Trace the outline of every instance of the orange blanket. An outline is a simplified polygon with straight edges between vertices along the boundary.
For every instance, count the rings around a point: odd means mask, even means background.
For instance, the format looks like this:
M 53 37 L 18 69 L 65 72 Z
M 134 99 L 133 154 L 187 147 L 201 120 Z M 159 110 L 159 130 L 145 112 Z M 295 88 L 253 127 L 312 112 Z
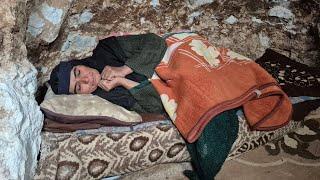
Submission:
M 186 140 L 191 143 L 197 139 L 208 122 L 221 112 L 237 107 L 242 106 L 250 127 L 254 130 L 272 130 L 280 127 L 286 124 L 290 119 L 292 108 L 290 101 L 287 96 L 279 87 L 276 81 L 266 71 L 253 61 L 226 48 L 218 48 L 213 46 L 205 39 L 194 33 L 183 33 L 170 36 L 167 40 L 168 49 L 162 61 L 155 69 L 156 73 L 151 81 L 159 94 L 166 110 L 173 122 Z

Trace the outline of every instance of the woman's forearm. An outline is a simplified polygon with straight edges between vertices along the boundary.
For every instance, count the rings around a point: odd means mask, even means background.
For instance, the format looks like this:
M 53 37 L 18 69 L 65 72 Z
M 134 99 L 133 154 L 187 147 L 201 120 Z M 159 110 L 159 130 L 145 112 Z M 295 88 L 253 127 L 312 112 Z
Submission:
M 119 78 L 119 84 L 125 88 L 129 90 L 130 89 L 140 84 L 141 83 L 136 82 L 126 78 Z
M 125 65 L 121 67 L 125 75 L 125 76 L 132 73 L 133 71 L 129 66 Z

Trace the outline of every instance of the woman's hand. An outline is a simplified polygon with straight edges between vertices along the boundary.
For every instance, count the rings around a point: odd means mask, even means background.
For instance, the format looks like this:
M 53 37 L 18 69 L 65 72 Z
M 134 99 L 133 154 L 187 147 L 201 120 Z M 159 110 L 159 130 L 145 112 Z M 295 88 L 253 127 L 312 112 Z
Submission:
M 100 80 L 99 84 L 97 85 L 101 88 L 107 91 L 109 91 L 118 86 L 122 86 L 128 90 L 138 85 L 139 85 L 139 83 L 122 77 L 116 77 L 110 80 Z
M 105 66 L 101 74 L 101 78 L 104 80 L 108 80 L 111 81 L 113 79 L 117 77 L 124 77 L 129 74 L 133 72 L 132 69 L 125 65 L 120 67 Z
M 120 79 L 121 78 L 118 77 L 114 78 L 110 80 L 100 80 L 100 83 L 99 81 L 98 86 L 106 91 L 109 91 L 116 87 L 121 85 L 120 80 Z

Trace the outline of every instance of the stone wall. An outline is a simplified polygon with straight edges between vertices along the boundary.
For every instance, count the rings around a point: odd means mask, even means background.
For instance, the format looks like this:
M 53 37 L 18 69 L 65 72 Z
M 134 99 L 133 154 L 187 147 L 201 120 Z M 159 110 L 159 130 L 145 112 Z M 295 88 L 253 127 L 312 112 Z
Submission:
M 266 48 L 271 48 L 291 58 L 312 66 L 319 66 L 320 44 L 320 2 L 316 0 L 243 0 L 239 1 L 231 0 L 128 0 L 2 0 L 0 4 L 0 143 L 0 179 L 30 179 L 33 175 L 40 142 L 39 134 L 42 124 L 43 117 L 34 99 L 36 88 L 47 80 L 51 70 L 58 62 L 75 58 L 79 59 L 89 56 L 99 40 L 113 32 L 130 32 L 141 33 L 146 32 L 163 33 L 182 30 L 193 30 L 206 37 L 216 46 L 224 46 L 254 59 L 262 55 Z
M 28 36 L 28 56 L 40 72 L 40 83 L 46 81 L 53 66 L 62 60 L 85 57 L 89 55 L 99 39 L 113 32 L 133 32 L 140 33 L 147 32 L 162 33 L 184 29 L 195 31 L 206 37 L 217 46 L 224 46 L 254 59 L 260 57 L 264 52 L 266 48 L 271 48 L 291 58 L 312 66 L 320 65 L 319 59 L 320 49 L 319 33 L 320 21 L 320 2 L 315 0 L 255 0 L 228 1 L 222 0 L 133 0 L 129 1 L 101 0 L 91 0 L 89 4 L 87 0 L 62 1 L 52 0 L 42 0 L 35 6 L 29 19 Z M 58 15 L 55 20 L 51 15 Z M 33 27 L 37 27 L 36 32 Z
M 37 72 L 34 66 L 27 60 L 27 50 L 24 43 L 26 28 L 26 1 L 1 0 L 0 5 L 0 179 L 32 179 L 36 166 L 40 143 L 40 132 L 42 125 L 43 117 L 37 104 L 34 97 L 37 87 Z

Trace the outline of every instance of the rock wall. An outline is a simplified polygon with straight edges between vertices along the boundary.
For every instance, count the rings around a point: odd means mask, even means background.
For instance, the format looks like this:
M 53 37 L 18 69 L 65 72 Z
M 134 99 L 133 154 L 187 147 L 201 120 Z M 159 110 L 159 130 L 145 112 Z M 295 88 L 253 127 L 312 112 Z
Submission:
M 320 53 L 320 3 L 316 0 L 243 0 L 239 1 L 233 0 L 133 0 L 129 1 L 101 0 L 1 0 L 0 5 L 0 143 L 0 179 L 31 179 L 36 165 L 36 156 L 39 150 L 40 140 L 39 136 L 43 117 L 34 99 L 36 88 L 47 80 L 51 70 L 58 62 L 75 58 L 79 59 L 90 55 L 99 40 L 113 32 L 130 32 L 141 33 L 146 32 L 163 33 L 182 30 L 193 30 L 206 37 L 216 46 L 224 46 L 254 59 L 262 55 L 266 48 L 271 48 L 296 60 L 312 66 L 320 65 L 319 59 Z
M 37 88 L 37 72 L 34 66 L 27 60 L 27 50 L 24 43 L 26 28 L 26 1 L 1 0 L 0 5 L 0 179 L 32 179 L 36 166 L 40 143 L 40 131 L 42 126 L 43 118 L 34 96 Z
M 133 0 L 129 1 L 97 0 L 91 0 L 89 4 L 87 0 L 64 1 L 63 5 L 57 0 L 42 0 L 33 10 L 33 14 L 29 17 L 28 38 L 28 56 L 40 72 L 40 83 L 46 81 L 53 66 L 62 60 L 85 57 L 89 55 L 99 39 L 113 32 L 133 32 L 140 33 L 147 32 L 162 33 L 184 29 L 195 31 L 206 37 L 217 46 L 224 46 L 254 59 L 260 57 L 264 52 L 266 48 L 271 48 L 293 59 L 312 66 L 320 65 L 320 38 L 319 34 L 320 20 L 320 1 L 312 0 L 258 0 L 254 1 L 248 0 L 235 1 L 215 0 Z M 59 13 L 59 20 L 51 21 L 50 12 Z M 36 34 L 32 27 L 38 27 Z M 57 37 L 53 42 L 53 37 Z

